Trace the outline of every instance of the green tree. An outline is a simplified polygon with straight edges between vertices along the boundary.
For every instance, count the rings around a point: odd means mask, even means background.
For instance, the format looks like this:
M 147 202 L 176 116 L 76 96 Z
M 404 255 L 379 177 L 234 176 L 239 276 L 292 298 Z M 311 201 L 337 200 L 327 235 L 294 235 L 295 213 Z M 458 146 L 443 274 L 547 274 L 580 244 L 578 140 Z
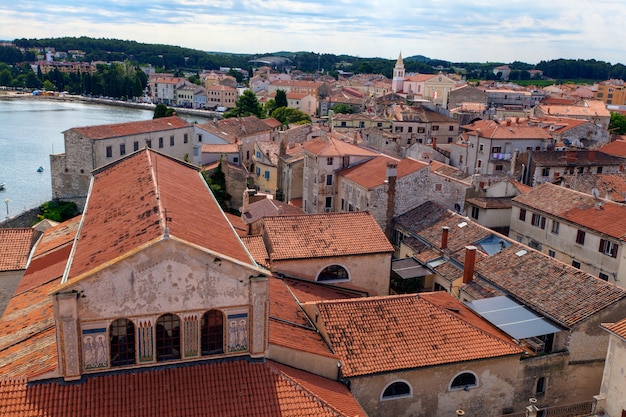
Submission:
M 270 116 L 273 111 L 277 108 L 276 106 L 276 102 L 274 99 L 270 99 L 266 101 L 264 105 L 264 114 L 268 116 Z
M 0 68 L 0 86 L 9 86 L 12 84 L 13 78 L 10 69 L 6 68 Z
M 74 217 L 80 213 L 75 203 L 57 200 L 51 201 L 42 204 L 39 208 L 40 214 L 36 215 L 39 220 L 48 219 L 58 222 L 63 222 Z
M 157 104 L 154 111 L 153 119 L 172 116 L 175 112 L 175 109 L 171 108 L 168 107 L 163 104 Z
M 626 116 L 616 112 L 611 112 L 609 127 L 609 131 L 613 134 L 622 135 L 626 134 Z
M 279 107 L 272 112 L 270 116 L 280 121 L 283 125 L 296 124 L 303 124 L 311 122 L 311 117 L 307 114 L 297 109 L 285 107 Z
M 54 91 L 55 89 L 55 87 L 53 83 L 49 80 L 45 80 L 43 83 L 43 89 L 46 91 Z
M 346 104 L 342 103 L 341 103 L 332 107 L 331 110 L 335 113 L 350 114 L 354 113 L 352 107 Z
M 239 117 L 244 117 L 248 116 L 253 115 L 259 118 L 264 118 L 264 111 L 255 94 L 250 90 L 245 90 L 243 94 L 239 96 L 236 102 L 236 107 L 225 113 L 224 118 Z
M 219 204 L 223 210 L 228 210 L 230 205 L 231 195 L 227 193 L 226 188 L 226 180 L 225 175 L 222 169 L 222 165 L 221 160 L 214 172 L 209 175 L 207 171 L 202 171 L 202 174 L 205 180 Z
M 288 102 L 286 94 L 286 90 L 278 89 L 275 96 L 274 101 L 275 99 L 276 108 L 284 107 L 288 107 Z

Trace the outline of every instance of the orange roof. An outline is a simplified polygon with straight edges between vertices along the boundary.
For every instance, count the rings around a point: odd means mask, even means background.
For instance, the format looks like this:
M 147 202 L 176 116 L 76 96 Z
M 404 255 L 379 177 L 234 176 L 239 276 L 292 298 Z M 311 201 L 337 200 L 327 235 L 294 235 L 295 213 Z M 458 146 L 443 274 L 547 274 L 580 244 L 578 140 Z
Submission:
M 607 323 L 601 325 L 608 330 L 621 338 L 626 340 L 626 319 L 624 319 L 620 321 L 615 323 Z
M 602 146 L 599 150 L 604 153 L 607 154 L 620 157 L 626 157 L 626 140 L 619 139 Z
M 247 235 L 247 227 L 245 223 L 240 216 L 235 215 L 227 212 L 225 212 L 226 217 L 231 225 L 232 225 L 234 229 L 238 236 L 242 237 Z
M 126 136 L 140 134 L 148 132 L 154 132 L 165 131 L 193 126 L 183 119 L 177 116 L 166 117 L 153 119 L 143 121 L 127 122 L 123 123 L 71 128 L 67 131 L 75 131 L 81 135 L 90 139 L 95 140 Z
M 350 212 L 289 216 L 282 216 L 268 217 L 264 219 L 264 235 L 269 256 L 272 261 L 292 259 L 327 257 L 380 253 L 390 253 L 394 250 L 375 220 L 368 212 Z
M 71 281 L 95 268 L 126 255 L 142 246 L 171 236 L 244 263 L 253 264 L 252 260 L 226 218 L 196 167 L 161 154 L 151 149 L 145 149 L 94 171 L 91 190 L 89 195 L 66 280 Z
M 228 143 L 224 144 L 202 144 L 202 153 L 238 153 L 239 149 L 238 145 L 234 143 Z
M 32 228 L 0 229 L 0 271 L 9 271 L 24 270 L 30 253 L 34 231 Z
M 523 350 L 514 344 L 506 342 L 501 338 L 463 319 L 462 316 L 436 304 L 436 299 L 428 299 L 413 295 L 404 295 L 321 302 L 316 304 L 318 310 L 332 348 L 342 359 L 342 375 L 349 377 L 391 371 L 521 354 Z M 468 309 L 460 302 L 455 305 L 458 310 Z
M 0 322 L 0 376 L 24 376 L 29 377 L 52 371 L 57 368 L 57 352 L 56 335 L 53 308 L 53 301 L 49 294 L 59 285 L 71 250 L 71 238 L 76 233 L 68 232 L 64 238 L 60 238 L 60 231 L 67 222 L 45 232 L 40 242 L 48 241 L 65 242 L 50 248 L 41 254 L 36 253 L 5 310 Z
M 248 235 L 246 236 L 242 236 L 241 239 L 244 244 L 251 255 L 258 264 L 266 268 L 270 269 L 269 260 L 269 256 L 266 249 L 262 236 L 258 235 Z
M 301 351 L 338 359 L 326 344 L 315 327 L 311 323 L 285 282 L 277 278 L 270 278 L 269 282 L 270 294 L 270 329 L 269 334 L 270 344 L 276 345 L 299 351 Z
M 319 138 L 314 139 L 304 144 L 304 149 L 318 156 L 322 157 L 355 156 L 376 156 L 380 154 L 374 152 L 329 136 L 326 140 Z
M 31 417 L 68 415 L 145 417 L 158 415 L 211 417 L 226 416 L 272 417 L 279 416 L 318 417 L 365 416 L 364 412 L 344 384 L 269 361 L 263 362 L 237 360 L 225 362 L 214 362 L 190 366 L 168 367 L 153 370 L 118 373 L 88 377 L 80 383 L 66 384 L 55 382 L 27 385 L 26 379 L 3 379 L 0 384 L 0 407 L 3 417 Z
M 470 131 L 474 134 L 478 134 L 480 137 L 492 139 L 550 139 L 552 136 L 544 128 L 537 126 L 530 126 L 513 123 L 501 122 L 493 120 L 479 120 L 469 125 L 461 126 L 465 129 Z
M 428 166 L 426 163 L 409 158 L 405 158 L 401 160 L 382 155 L 371 159 L 361 164 L 339 171 L 339 174 L 359 185 L 368 189 L 372 189 L 385 184 L 387 180 L 387 164 L 392 163 L 397 165 L 397 178 L 401 178 L 414 173 Z
M 513 202 L 524 207 L 544 212 L 606 235 L 626 241 L 626 206 L 611 201 L 595 199 L 592 195 L 586 194 L 570 189 L 548 183 L 544 183 L 530 191 L 514 198 Z M 598 201 L 602 202 L 601 206 L 597 205 Z

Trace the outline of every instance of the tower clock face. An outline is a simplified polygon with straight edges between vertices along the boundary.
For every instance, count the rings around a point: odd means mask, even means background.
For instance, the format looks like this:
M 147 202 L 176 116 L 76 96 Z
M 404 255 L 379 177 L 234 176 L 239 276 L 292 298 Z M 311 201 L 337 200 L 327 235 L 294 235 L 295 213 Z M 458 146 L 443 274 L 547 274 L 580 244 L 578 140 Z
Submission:
M 441 81 L 442 81 L 442 77 L 439 77 L 438 80 Z

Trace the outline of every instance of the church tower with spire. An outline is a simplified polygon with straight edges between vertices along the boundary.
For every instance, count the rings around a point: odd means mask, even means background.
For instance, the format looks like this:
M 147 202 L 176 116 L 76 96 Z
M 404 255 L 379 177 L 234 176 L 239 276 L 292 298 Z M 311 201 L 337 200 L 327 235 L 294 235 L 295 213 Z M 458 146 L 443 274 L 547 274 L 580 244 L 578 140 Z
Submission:
M 403 61 L 401 53 L 400 53 L 396 63 L 393 70 L 392 88 L 392 92 L 395 93 L 402 92 L 405 72 Z

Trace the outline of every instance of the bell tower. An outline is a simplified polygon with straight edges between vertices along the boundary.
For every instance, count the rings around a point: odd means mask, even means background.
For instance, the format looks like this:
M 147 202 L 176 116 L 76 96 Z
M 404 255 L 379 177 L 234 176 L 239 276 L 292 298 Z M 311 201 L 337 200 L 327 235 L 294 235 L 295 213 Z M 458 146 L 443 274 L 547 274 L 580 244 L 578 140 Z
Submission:
M 400 53 L 396 63 L 393 70 L 392 88 L 392 92 L 395 93 L 402 92 L 405 72 L 403 61 L 401 53 Z

